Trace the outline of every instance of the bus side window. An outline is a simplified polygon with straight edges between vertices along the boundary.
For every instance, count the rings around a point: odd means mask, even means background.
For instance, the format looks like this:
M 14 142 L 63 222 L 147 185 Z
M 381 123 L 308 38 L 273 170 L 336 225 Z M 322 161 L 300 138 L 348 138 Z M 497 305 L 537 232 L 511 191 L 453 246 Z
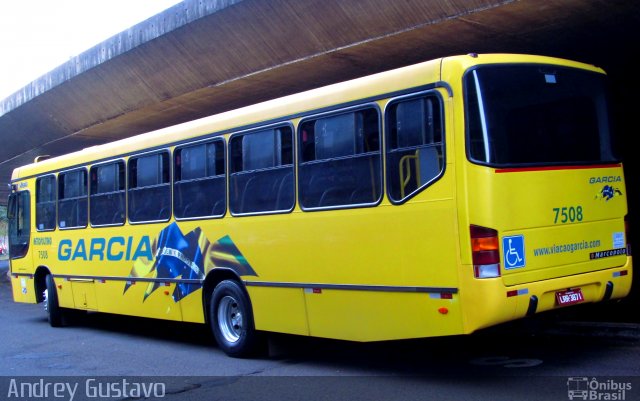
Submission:
M 86 227 L 87 223 L 88 210 L 87 189 L 87 173 L 85 169 L 79 169 L 58 174 L 58 226 L 61 228 L 71 228 Z
M 294 205 L 293 131 L 288 125 L 278 128 L 231 136 L 230 145 L 230 209 L 233 214 L 284 212 L 291 210 Z
M 39 231 L 43 231 L 54 230 L 56 225 L 56 178 L 53 174 L 48 176 L 41 177 L 36 180 L 36 229 Z
M 301 149 L 301 157 L 299 169 L 300 206 L 307 209 L 322 208 L 331 208 L 356 205 L 361 206 L 376 204 L 380 199 L 382 185 L 379 116 L 377 110 L 372 107 L 351 112 L 331 115 L 317 119 L 302 121 L 299 131 L 299 141 Z
M 129 184 L 128 191 L 128 209 L 130 222 L 165 221 L 171 217 L 171 193 L 169 159 L 168 151 L 153 154 L 129 158 L 128 169 Z
M 224 142 L 221 138 L 210 142 L 184 146 L 175 150 L 174 155 L 174 213 L 177 218 L 220 217 L 224 215 L 226 208 L 225 163 Z
M 30 195 L 28 191 L 21 191 L 16 193 L 11 194 L 9 198 L 7 215 L 9 222 L 9 233 L 8 237 L 9 243 L 9 254 L 11 259 L 23 258 L 27 253 L 30 241 Z
M 437 177 L 442 172 L 444 165 L 444 152 L 442 114 L 440 101 L 437 96 L 431 95 L 394 102 L 388 107 L 386 116 L 387 132 L 387 182 L 389 198 L 394 202 L 401 202 L 414 195 Z
M 123 224 L 125 220 L 125 169 L 123 160 L 118 162 L 94 166 L 90 169 L 90 221 L 93 226 Z

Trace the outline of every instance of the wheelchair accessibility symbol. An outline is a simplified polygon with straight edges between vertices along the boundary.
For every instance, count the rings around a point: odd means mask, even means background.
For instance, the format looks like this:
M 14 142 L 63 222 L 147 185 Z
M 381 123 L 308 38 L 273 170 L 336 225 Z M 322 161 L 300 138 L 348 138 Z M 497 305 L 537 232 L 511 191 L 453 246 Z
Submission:
M 509 269 L 520 268 L 525 266 L 525 260 L 524 235 L 516 235 L 514 236 L 509 236 L 503 237 L 502 244 L 503 253 L 504 257 L 505 269 Z

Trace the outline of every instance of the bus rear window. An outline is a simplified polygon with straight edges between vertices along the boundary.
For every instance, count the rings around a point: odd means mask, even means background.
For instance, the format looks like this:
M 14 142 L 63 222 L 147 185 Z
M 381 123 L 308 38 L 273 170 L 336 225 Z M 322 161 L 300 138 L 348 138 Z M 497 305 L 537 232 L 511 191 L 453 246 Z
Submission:
M 609 127 L 604 75 L 572 68 L 542 65 L 514 65 L 490 65 L 478 67 L 466 73 L 464 80 L 465 86 L 467 129 L 467 153 L 470 160 L 477 163 L 495 166 L 548 165 L 608 163 L 618 161 Z

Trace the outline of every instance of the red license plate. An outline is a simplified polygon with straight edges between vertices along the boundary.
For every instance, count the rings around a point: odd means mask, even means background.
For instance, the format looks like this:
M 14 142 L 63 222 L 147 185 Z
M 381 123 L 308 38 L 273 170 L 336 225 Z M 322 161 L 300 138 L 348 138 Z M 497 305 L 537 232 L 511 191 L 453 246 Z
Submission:
M 584 301 L 584 297 L 580 288 L 572 289 L 556 292 L 556 300 L 558 305 L 562 306 L 575 304 Z

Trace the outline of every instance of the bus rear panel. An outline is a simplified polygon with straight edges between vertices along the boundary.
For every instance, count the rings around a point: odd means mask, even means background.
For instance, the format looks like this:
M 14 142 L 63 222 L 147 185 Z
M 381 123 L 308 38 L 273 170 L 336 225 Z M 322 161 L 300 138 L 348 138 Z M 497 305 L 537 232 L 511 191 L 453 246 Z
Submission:
M 464 191 L 466 198 L 473 268 L 469 272 L 475 285 L 488 288 L 486 298 L 502 299 L 506 307 L 498 311 L 487 310 L 471 319 L 471 329 L 493 324 L 497 320 L 510 319 L 569 305 L 619 298 L 628 295 L 631 283 L 631 258 L 628 251 L 625 221 L 627 210 L 625 181 L 622 165 L 616 151 L 616 143 L 609 127 L 605 75 L 598 72 L 558 65 L 526 63 L 497 63 L 480 65 L 469 69 L 462 75 L 465 98 L 465 153 L 467 158 Z

